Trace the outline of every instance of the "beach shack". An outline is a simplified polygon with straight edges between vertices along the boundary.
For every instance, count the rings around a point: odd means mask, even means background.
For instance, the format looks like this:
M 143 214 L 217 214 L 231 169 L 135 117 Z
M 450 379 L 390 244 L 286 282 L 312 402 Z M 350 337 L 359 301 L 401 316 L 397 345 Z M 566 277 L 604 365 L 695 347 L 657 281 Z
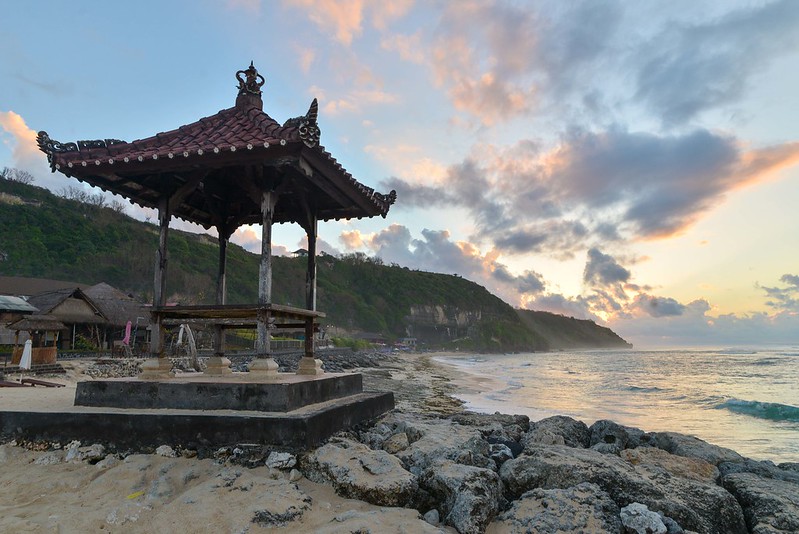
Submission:
M 321 131 L 318 122 L 318 104 L 315 98 L 306 113 L 280 123 L 263 111 L 262 90 L 265 80 L 253 65 L 237 72 L 238 90 L 234 106 L 187 125 L 140 140 L 127 142 L 112 138 L 71 142 L 58 142 L 43 131 L 38 133 L 38 146 L 47 156 L 51 169 L 129 199 L 133 203 L 158 210 L 159 243 L 156 255 L 152 317 L 151 359 L 145 363 L 142 378 L 167 378 L 172 367 L 164 352 L 164 328 L 184 323 L 213 327 L 215 333 L 214 354 L 208 364 L 207 374 L 224 375 L 230 373 L 230 362 L 225 356 L 225 329 L 251 327 L 257 328 L 256 358 L 250 365 L 250 373 L 274 376 L 279 368 L 271 356 L 270 335 L 277 330 L 304 329 L 304 354 L 297 374 L 314 375 L 322 373 L 321 361 L 314 358 L 314 331 L 323 312 L 316 309 L 316 284 L 317 230 L 319 221 L 385 216 L 397 197 L 394 191 L 384 195 L 358 182 L 320 143 Z M 218 263 L 215 305 L 166 306 L 169 226 L 174 216 L 216 231 L 218 238 Z M 306 306 L 294 307 L 272 303 L 271 227 L 276 223 L 298 223 L 307 233 Z M 226 303 L 226 252 L 231 233 L 244 224 L 262 224 L 262 243 L 258 283 L 258 302 L 241 304 Z

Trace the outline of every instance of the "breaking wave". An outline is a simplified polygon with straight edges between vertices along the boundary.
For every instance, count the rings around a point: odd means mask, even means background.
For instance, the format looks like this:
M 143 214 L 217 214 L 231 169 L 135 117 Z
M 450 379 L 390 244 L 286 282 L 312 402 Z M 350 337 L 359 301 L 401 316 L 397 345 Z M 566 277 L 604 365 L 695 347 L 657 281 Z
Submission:
M 750 401 L 735 399 L 730 399 L 716 406 L 719 409 L 726 409 L 730 411 L 755 417 L 775 421 L 784 421 L 799 422 L 799 407 L 777 403 L 773 403 L 754 401 Z

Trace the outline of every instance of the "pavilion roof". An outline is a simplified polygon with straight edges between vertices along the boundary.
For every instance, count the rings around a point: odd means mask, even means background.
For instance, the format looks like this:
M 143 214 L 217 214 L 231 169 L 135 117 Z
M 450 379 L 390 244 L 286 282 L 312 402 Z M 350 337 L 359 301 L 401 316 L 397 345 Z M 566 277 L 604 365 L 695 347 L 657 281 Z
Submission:
M 304 222 L 304 212 L 309 209 L 321 220 L 385 216 L 396 197 L 395 192 L 383 195 L 355 180 L 319 142 L 320 131 L 317 123 L 318 105 L 315 98 L 306 115 L 289 119 L 282 125 L 263 111 L 258 78 L 263 80 L 251 64 L 250 69 L 237 73 L 241 88 L 235 106 L 176 129 L 131 142 L 109 139 L 63 143 L 53 140 L 42 130 L 37 138 L 40 149 L 47 154 L 51 169 L 124 197 L 141 206 L 156 208 L 160 197 L 169 196 L 172 215 L 207 227 L 224 228 L 231 232 L 240 225 L 261 222 L 260 192 L 271 189 L 280 193 L 273 222 Z M 247 75 L 246 83 L 238 74 Z

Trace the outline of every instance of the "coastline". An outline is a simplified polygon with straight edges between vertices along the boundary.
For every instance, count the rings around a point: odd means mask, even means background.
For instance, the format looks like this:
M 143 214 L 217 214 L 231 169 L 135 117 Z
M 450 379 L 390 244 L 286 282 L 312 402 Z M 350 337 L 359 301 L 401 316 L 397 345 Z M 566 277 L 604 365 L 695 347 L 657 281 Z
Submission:
M 193 450 L 174 450 L 167 444 L 150 453 L 118 454 L 92 444 L 10 443 L 0 444 L 0 481 L 10 490 L 0 495 L 0 531 L 100 531 L 153 532 L 217 530 L 235 532 L 490 532 L 618 532 L 630 521 L 644 518 L 673 532 L 750 532 L 755 528 L 799 527 L 799 465 L 751 461 L 729 450 L 672 432 L 648 433 L 605 420 L 590 426 L 563 416 L 532 422 L 525 416 L 473 414 L 449 395 L 494 387 L 491 379 L 467 373 L 440 360 L 460 353 L 423 353 L 388 356 L 376 367 L 362 368 L 365 389 L 394 390 L 397 409 L 369 425 L 344 432 L 312 451 L 268 451 L 248 443 L 219 449 L 212 457 L 198 458 Z M 30 409 L 70 402 L 77 380 L 87 378 L 78 364 L 67 364 L 72 368 L 64 379 L 68 387 L 55 389 L 13 388 L 2 392 L 5 409 Z

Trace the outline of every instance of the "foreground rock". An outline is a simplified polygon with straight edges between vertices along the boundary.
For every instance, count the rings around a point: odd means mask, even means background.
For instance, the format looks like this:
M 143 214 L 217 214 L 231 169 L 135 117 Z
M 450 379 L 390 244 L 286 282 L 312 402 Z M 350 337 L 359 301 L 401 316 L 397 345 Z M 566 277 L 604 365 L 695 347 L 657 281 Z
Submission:
M 752 473 L 734 473 L 724 477 L 723 484 L 741 503 L 744 508 L 747 524 L 751 532 L 756 534 L 775 533 L 792 533 L 799 532 L 799 485 L 781 480 L 762 478 Z
M 518 499 L 514 501 L 510 509 L 500 515 L 492 528 L 492 532 L 499 534 L 519 534 L 531 532 L 620 532 L 621 524 L 619 508 L 606 492 L 594 483 L 582 483 L 566 489 L 536 489 L 526 492 Z
M 416 477 L 404 469 L 398 458 L 383 451 L 375 451 L 360 443 L 348 439 L 338 438 L 310 453 L 306 458 L 303 466 L 305 476 L 312 481 L 330 483 L 339 495 L 360 499 L 373 504 L 388 506 L 403 506 L 409 502 L 418 489 L 418 482 Z
M 608 494 L 618 506 L 624 507 L 637 501 L 675 520 L 681 527 L 699 532 L 723 534 L 743 534 L 747 532 L 741 508 L 733 496 L 719 486 L 672 475 L 664 469 L 652 466 L 636 467 L 615 456 L 600 453 L 590 449 L 580 449 L 559 445 L 546 447 L 540 445 L 526 454 L 503 464 L 500 474 L 510 494 L 515 497 L 535 488 L 551 489 L 556 488 L 566 489 L 587 481 L 595 484 Z

